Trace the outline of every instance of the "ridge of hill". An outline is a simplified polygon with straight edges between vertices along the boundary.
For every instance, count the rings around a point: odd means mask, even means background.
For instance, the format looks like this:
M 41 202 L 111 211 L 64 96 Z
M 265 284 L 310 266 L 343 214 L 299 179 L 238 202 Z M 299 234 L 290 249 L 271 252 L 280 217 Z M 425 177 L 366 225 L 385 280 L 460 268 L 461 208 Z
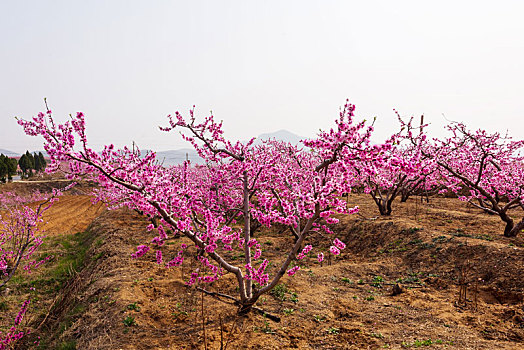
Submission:
M 0 149 L 0 154 L 4 154 L 6 156 L 11 157 L 9 158 L 21 156 L 17 153 L 6 149 Z

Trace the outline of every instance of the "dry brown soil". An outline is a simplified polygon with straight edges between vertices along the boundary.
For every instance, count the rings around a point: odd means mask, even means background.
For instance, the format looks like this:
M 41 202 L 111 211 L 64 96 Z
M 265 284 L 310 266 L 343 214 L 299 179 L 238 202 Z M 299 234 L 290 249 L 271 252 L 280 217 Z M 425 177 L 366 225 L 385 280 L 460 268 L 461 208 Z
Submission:
M 88 265 L 71 280 L 42 330 L 56 345 L 74 340 L 78 349 L 221 349 L 266 349 L 400 349 L 407 348 L 442 349 L 524 349 L 524 241 L 522 237 L 511 239 L 502 237 L 503 226 L 499 218 L 468 208 L 457 199 L 435 198 L 428 204 L 411 199 L 406 203 L 395 202 L 392 217 L 381 217 L 369 196 L 354 194 L 349 197 L 351 204 L 361 206 L 360 215 L 341 217 L 335 235 L 349 245 L 342 255 L 321 266 L 313 257 L 307 258 L 309 267 L 304 267 L 293 277 L 284 276 L 280 294 L 263 296 L 256 305 L 282 318 L 278 324 L 257 313 L 242 317 L 236 316 L 236 307 L 209 296 L 204 296 L 194 288 L 184 285 L 194 265 L 188 260 L 183 268 L 166 269 L 156 264 L 152 252 L 137 260 L 129 258 L 138 244 L 150 241 L 154 233 L 145 231 L 146 221 L 130 210 L 105 211 L 100 207 L 92 207 L 86 196 L 67 197 L 49 213 L 47 231 L 54 234 L 83 230 L 84 224 L 94 218 L 89 230 L 99 243 L 88 249 Z M 279 262 L 292 239 L 275 231 L 261 231 L 258 238 L 264 245 L 266 256 Z M 235 296 L 235 286 L 230 275 L 205 288 Z M 67 329 L 58 331 L 60 320 L 81 304 L 82 310 Z M 169 240 L 164 255 L 174 254 L 185 238 Z M 465 276 L 467 289 L 466 302 L 459 303 L 460 276 Z M 400 283 L 402 293 L 392 297 L 391 290 L 395 283 Z M 308 242 L 325 242 L 334 238 L 314 236 Z M 123 323 L 126 318 L 135 322 L 128 326 Z M 328 249 L 327 243 L 318 243 L 321 249 Z
M 44 223 L 40 228 L 43 234 L 48 235 L 77 233 L 86 230 L 93 220 L 105 210 L 105 206 L 102 202 L 92 203 L 93 197 L 89 195 L 91 187 L 88 183 L 80 183 L 60 197 L 45 213 L 43 217 Z M 60 179 L 55 181 L 48 179 L 47 174 L 45 179 L 36 178 L 32 181 L 9 183 L 1 186 L 0 190 L 14 192 L 23 195 L 37 190 L 44 193 L 48 193 L 54 188 L 60 189 L 65 187 L 71 182 Z

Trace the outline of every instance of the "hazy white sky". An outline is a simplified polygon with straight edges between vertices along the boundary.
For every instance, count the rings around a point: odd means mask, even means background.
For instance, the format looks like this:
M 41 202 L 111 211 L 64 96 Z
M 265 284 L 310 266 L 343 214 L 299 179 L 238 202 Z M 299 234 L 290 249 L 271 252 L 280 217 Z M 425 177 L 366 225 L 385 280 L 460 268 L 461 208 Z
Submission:
M 165 116 L 178 110 L 185 113 L 191 105 L 196 104 L 198 114 L 203 115 L 212 109 L 217 118 L 224 120 L 227 137 L 243 139 L 284 128 L 303 136 L 313 136 L 318 128 L 329 128 L 346 98 L 357 105 L 357 113 L 365 118 L 378 117 L 376 141 L 398 127 L 392 109 L 396 108 L 404 115 L 425 115 L 437 135 L 445 118 L 463 121 L 471 126 L 503 131 L 509 128 L 514 138 L 524 138 L 523 102 L 524 98 L 524 2 L 520 1 L 411 1 L 245 1 L 108 1 L 1 1 L 0 9 L 0 148 L 21 152 L 27 149 L 42 149 L 41 140 L 24 136 L 13 116 L 28 118 L 44 109 L 43 98 L 47 97 L 56 117 L 63 121 L 70 112 L 83 111 L 87 114 L 88 137 L 93 148 L 112 142 L 120 146 L 136 141 L 141 147 L 162 150 L 186 147 L 177 135 L 161 133 L 156 126 L 166 124 Z

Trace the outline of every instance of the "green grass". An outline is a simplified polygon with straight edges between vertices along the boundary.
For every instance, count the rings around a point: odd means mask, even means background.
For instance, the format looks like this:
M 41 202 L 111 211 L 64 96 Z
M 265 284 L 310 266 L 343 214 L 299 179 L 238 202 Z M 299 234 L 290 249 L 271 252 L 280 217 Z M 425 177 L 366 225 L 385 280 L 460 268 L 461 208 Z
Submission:
M 487 234 L 469 234 L 465 233 L 462 229 L 458 229 L 454 232 L 448 233 L 451 235 L 455 237 L 462 237 L 478 239 L 490 241 L 494 241 L 493 237 Z
M 434 341 L 431 339 L 427 339 L 425 340 L 416 340 L 412 342 L 402 342 L 401 345 L 404 348 L 417 348 L 430 346 L 434 344 L 439 344 L 454 345 L 453 341 L 444 341 L 440 339 L 438 339 Z
M 290 301 L 294 303 L 298 303 L 299 299 L 298 298 L 298 294 L 295 292 L 290 292 Z
M 126 327 L 130 327 L 136 325 L 136 321 L 135 321 L 134 317 L 130 316 L 128 316 L 124 318 L 123 323 Z
M 375 275 L 371 284 L 373 286 L 378 288 L 382 288 L 382 284 L 384 281 L 383 277 L 377 275 L 376 277 Z
M 403 278 L 400 278 L 395 281 L 398 283 L 413 283 L 421 285 L 425 284 L 421 281 L 421 277 L 425 276 L 424 275 L 424 273 L 420 272 L 409 272 L 407 277 Z M 439 276 L 431 274 L 427 276 L 430 277 L 437 277 Z
M 375 338 L 382 339 L 385 337 L 380 333 L 372 332 L 374 333 L 370 333 L 369 336 Z
M 286 299 L 286 294 L 288 291 L 286 284 L 282 283 L 277 285 L 270 291 L 270 294 L 277 299 L 281 301 L 285 301 L 287 298 Z
M 408 249 L 403 239 L 398 239 L 394 241 L 389 243 L 388 243 L 386 247 L 380 249 L 379 248 L 377 252 L 380 254 L 398 252 L 402 252 L 407 250 Z
M 101 252 L 97 254 L 93 257 L 93 260 L 97 260 L 101 258 L 104 254 L 104 252 Z
M 81 232 L 76 234 L 55 236 L 48 238 L 41 247 L 41 251 L 45 251 L 54 252 L 55 258 L 51 261 L 43 265 L 41 274 L 35 279 L 29 282 L 30 286 L 35 288 L 41 293 L 54 294 L 58 292 L 70 278 L 84 266 L 87 251 L 89 247 L 90 232 Z M 19 287 L 28 286 L 23 281 Z
M 60 350 L 75 350 L 77 349 L 76 345 L 76 341 L 74 340 L 70 340 L 72 341 L 67 341 L 60 344 L 57 349 Z
M 266 320 L 264 320 L 264 325 L 263 327 L 259 327 L 255 326 L 254 329 L 255 332 L 261 332 L 267 334 L 275 334 L 275 330 L 273 330 L 270 326 L 268 321 Z
M 327 332 L 330 334 L 339 334 L 340 331 L 339 328 L 333 327 L 331 327 L 327 329 Z
M 282 302 L 288 300 L 296 304 L 299 301 L 297 293 L 288 289 L 287 285 L 283 283 L 279 283 L 281 284 L 276 285 L 269 293 L 276 299 Z
M 447 241 L 449 239 L 445 236 L 441 236 L 443 235 L 436 237 L 432 239 L 432 242 L 437 243 L 443 243 Z
M 322 322 L 326 321 L 326 316 L 322 315 L 314 315 L 314 320 L 319 323 Z
M 21 276 L 16 281 L 20 289 L 35 287 L 37 295 L 32 299 L 39 298 L 54 298 L 67 285 L 68 281 L 80 271 L 87 263 L 87 252 L 93 241 L 91 233 L 87 231 L 73 234 L 66 234 L 48 237 L 45 240 L 40 249 L 40 255 L 42 259 L 51 253 L 55 257 L 41 266 L 35 274 Z M 46 349 L 53 348 L 67 350 L 72 349 L 76 349 L 76 341 L 71 339 L 64 339 L 60 342 L 52 347 L 53 341 L 60 337 L 61 334 L 72 326 L 75 321 L 87 310 L 87 306 L 82 303 L 77 303 L 69 308 L 62 316 L 59 323 L 55 327 L 56 331 L 43 335 L 37 349 Z M 41 314 L 35 321 L 37 323 L 41 322 L 47 310 Z M 33 309 L 32 312 L 38 312 Z
M 127 308 L 129 310 L 133 310 L 139 312 L 141 309 L 141 307 L 137 305 L 137 302 L 135 302 L 133 303 L 128 305 Z
M 292 309 L 286 308 L 285 309 L 284 307 L 283 312 L 285 315 L 289 315 L 293 313 L 295 310 L 291 308 Z

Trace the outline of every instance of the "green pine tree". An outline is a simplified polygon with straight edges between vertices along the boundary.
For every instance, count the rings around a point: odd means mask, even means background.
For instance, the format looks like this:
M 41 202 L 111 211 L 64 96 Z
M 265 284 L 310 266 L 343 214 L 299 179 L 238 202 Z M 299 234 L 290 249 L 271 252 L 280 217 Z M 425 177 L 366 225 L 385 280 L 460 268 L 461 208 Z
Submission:
M 28 161 L 26 155 L 27 154 L 23 154 L 18 161 L 18 164 L 21 170 L 23 175 L 26 175 L 28 168 Z
M 35 172 L 40 172 L 42 169 L 39 156 L 35 153 L 33 154 L 34 164 L 34 168 Z
M 39 158 L 42 169 L 43 170 L 45 170 L 47 163 L 42 153 L 40 152 L 39 151 L 38 158 Z
M 28 168 L 31 169 L 29 170 L 34 169 L 34 158 L 32 154 L 27 151 L 26 152 L 26 157 L 28 161 Z
M 6 159 L 8 159 L 7 157 L 2 154 L 0 154 L 0 182 L 6 182 L 6 177 L 8 173 L 8 167 L 6 163 Z
M 17 159 L 13 158 L 9 158 L 7 163 L 8 171 L 8 180 L 12 180 L 12 176 L 16 175 L 17 171 L 18 163 Z

